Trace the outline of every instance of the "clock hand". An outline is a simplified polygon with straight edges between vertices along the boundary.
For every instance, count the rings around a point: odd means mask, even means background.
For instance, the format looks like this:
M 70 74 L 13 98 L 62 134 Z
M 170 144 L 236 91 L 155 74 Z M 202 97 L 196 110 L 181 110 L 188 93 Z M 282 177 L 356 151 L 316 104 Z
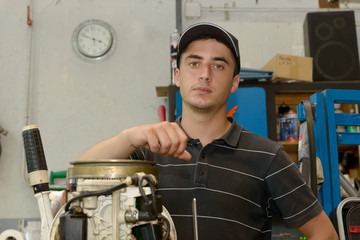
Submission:
M 95 39 L 84 34 L 80 34 L 84 37 L 90 39 Z
M 92 28 L 90 27 L 92 35 L 93 41 L 94 46 L 95 44 L 95 40 Z
M 102 43 L 102 41 L 100 40 L 98 40 L 92 37 L 90 37 L 84 34 L 81 35 L 86 38 L 91 39 L 94 41 L 96 41 L 100 43 Z

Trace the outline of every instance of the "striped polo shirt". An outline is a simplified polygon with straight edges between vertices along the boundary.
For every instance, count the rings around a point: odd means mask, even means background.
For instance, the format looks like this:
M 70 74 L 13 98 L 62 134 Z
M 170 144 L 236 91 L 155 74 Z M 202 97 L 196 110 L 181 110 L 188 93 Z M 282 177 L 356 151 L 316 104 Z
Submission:
M 284 220 L 286 227 L 298 227 L 320 213 L 322 207 L 303 179 L 299 171 L 281 145 L 269 139 L 257 135 L 241 127 L 233 118 L 228 118 L 232 125 L 226 134 L 203 147 L 198 139 L 189 139 L 186 150 L 192 155 L 192 159 L 187 162 L 174 157 L 155 154 L 146 149 L 137 149 L 130 158 L 135 159 L 155 161 L 159 171 L 157 191 L 163 198 L 163 204 L 172 216 L 179 240 L 194 239 L 192 204 L 193 198 L 196 198 L 197 208 L 198 235 L 200 240 L 263 239 L 271 239 L 272 223 L 272 216 L 280 214 Z M 181 119 L 176 119 L 179 125 Z

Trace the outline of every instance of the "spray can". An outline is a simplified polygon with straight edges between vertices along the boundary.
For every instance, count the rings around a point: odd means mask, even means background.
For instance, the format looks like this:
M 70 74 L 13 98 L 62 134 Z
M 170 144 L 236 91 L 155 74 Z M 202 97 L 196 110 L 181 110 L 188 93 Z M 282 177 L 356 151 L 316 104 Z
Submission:
M 298 135 L 299 131 L 298 126 L 298 120 L 296 112 L 292 110 L 291 110 L 286 113 L 287 131 L 288 129 L 287 140 L 288 141 L 294 141 L 298 140 Z
M 180 37 L 180 34 L 176 28 L 172 34 L 171 33 L 170 40 L 170 55 L 171 77 L 171 84 L 173 85 L 175 82 L 174 76 L 175 70 L 177 67 L 177 59 L 178 45 Z

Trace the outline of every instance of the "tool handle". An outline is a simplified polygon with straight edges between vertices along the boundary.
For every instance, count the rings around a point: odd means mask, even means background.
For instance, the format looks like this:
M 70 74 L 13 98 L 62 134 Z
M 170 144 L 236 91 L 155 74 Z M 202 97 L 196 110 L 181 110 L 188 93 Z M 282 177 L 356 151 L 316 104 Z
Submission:
M 22 132 L 25 152 L 27 165 L 27 168 L 29 175 L 30 184 L 33 188 L 35 193 L 46 191 L 49 191 L 49 178 L 47 170 L 47 166 L 39 129 L 36 125 L 30 125 L 25 127 L 24 127 Z
M 37 126 L 35 125 L 31 125 L 24 127 L 22 133 L 25 151 L 28 173 L 30 173 L 34 171 L 43 170 L 47 170 L 47 166 L 45 158 L 45 156 L 41 139 L 40 132 Z

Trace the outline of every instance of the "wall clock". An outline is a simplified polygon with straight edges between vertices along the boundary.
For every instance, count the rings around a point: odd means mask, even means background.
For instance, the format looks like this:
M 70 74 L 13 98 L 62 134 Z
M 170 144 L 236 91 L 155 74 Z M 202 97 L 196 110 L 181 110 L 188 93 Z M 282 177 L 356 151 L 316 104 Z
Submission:
M 114 29 L 107 23 L 100 20 L 92 19 L 83 22 L 78 25 L 74 31 L 72 37 L 72 42 L 73 48 L 77 55 L 83 59 L 87 61 L 95 62 L 99 62 L 104 60 L 108 57 L 114 52 L 116 44 L 116 37 Z

